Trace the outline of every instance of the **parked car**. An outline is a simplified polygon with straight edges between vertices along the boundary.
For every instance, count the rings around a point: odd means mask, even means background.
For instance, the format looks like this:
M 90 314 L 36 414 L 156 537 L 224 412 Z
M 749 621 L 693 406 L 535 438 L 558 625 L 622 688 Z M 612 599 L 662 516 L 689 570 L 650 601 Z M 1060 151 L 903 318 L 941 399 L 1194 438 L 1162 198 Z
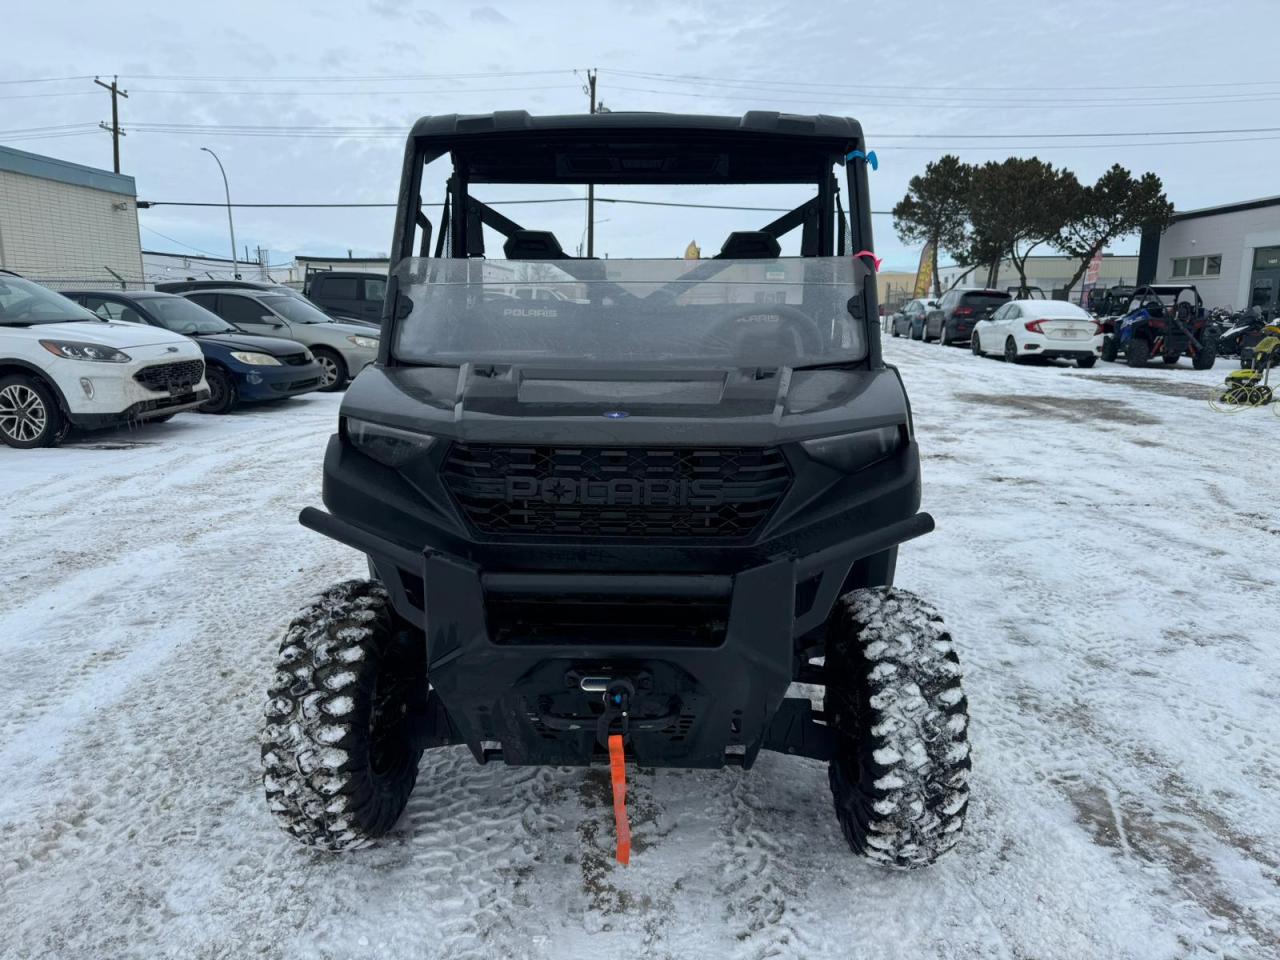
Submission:
M 920 340 L 923 334 L 924 322 L 927 311 L 935 305 L 936 301 L 920 299 L 916 299 L 908 302 L 899 313 L 895 314 L 891 320 L 891 332 L 893 337 L 906 336 L 914 340 Z
M 336 321 L 308 302 L 282 294 L 238 288 L 190 292 L 183 295 L 245 333 L 293 340 L 308 348 L 322 368 L 321 390 L 332 391 L 339 390 L 364 367 L 376 359 L 379 343 L 379 332 L 365 325 Z
M 979 320 L 973 330 L 970 343 L 973 354 L 1002 356 L 1006 361 L 1016 363 L 1034 356 L 1074 360 L 1080 368 L 1094 367 L 1103 345 L 1102 326 L 1082 308 L 1066 301 L 1026 299 L 1010 301 L 1001 306 L 992 314 Z
M 989 310 L 993 312 L 1011 299 L 1008 293 L 991 289 L 954 289 L 944 294 L 939 303 L 926 314 L 922 339 L 927 342 L 937 339 L 944 345 L 969 340 L 974 324 Z
M 210 397 L 199 409 L 204 413 L 227 414 L 239 404 L 282 399 L 320 389 L 324 372 L 309 350 L 292 340 L 244 334 L 214 314 L 182 296 L 158 292 L 66 291 L 62 293 L 105 320 L 150 324 L 195 339 L 204 355 Z
M 336 316 L 351 316 L 380 325 L 387 284 L 387 276 L 355 271 L 323 271 L 311 275 L 304 290 L 308 299 L 326 312 Z
M 7 271 L 0 271 L 0 440 L 14 448 L 54 447 L 72 427 L 88 429 L 159 419 L 199 406 L 209 397 L 201 351 L 194 342 L 170 331 L 104 321 L 66 298 L 42 286 Z
M 318 305 L 301 292 L 284 284 L 256 281 L 232 280 L 185 280 L 159 283 L 155 285 L 155 291 L 178 294 L 201 291 L 230 289 L 245 290 L 278 294 L 291 297 L 318 309 Z M 379 327 L 380 323 L 367 321 L 355 315 L 322 311 L 327 313 L 332 319 L 369 326 Z

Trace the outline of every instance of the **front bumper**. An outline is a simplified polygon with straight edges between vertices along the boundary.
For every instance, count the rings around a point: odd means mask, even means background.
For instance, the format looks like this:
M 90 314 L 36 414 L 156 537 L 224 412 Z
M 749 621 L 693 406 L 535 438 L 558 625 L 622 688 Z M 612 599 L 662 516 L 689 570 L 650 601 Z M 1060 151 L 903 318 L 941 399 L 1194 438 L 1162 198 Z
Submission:
M 197 408 L 209 398 L 210 392 L 206 387 L 188 392 L 150 400 L 140 401 L 122 411 L 109 413 L 73 413 L 68 417 L 73 426 L 82 429 L 96 429 L 122 425 L 170 415 Z
M 299 518 L 304 525 L 367 554 L 401 618 L 424 631 L 430 681 L 457 735 L 480 761 L 497 752 L 511 764 L 586 764 L 604 758 L 598 725 L 602 698 L 580 687 L 590 677 L 626 682 L 635 688 L 627 750 L 640 764 L 689 767 L 751 766 L 763 743 L 777 739 L 774 718 L 792 681 L 804 675 L 810 657 L 821 655 L 825 624 L 838 595 L 850 587 L 892 583 L 898 544 L 931 531 L 934 520 L 919 509 L 919 451 L 910 442 L 894 456 L 822 491 L 807 487 L 802 518 L 770 527 L 758 542 L 731 544 L 636 542 L 496 542 L 459 534 L 432 503 L 395 473 L 365 458 L 334 437 L 325 460 L 325 502 L 332 514 L 308 507 Z
M 322 382 L 322 370 L 316 362 L 300 365 L 263 366 L 243 367 L 235 371 L 237 394 L 240 400 L 250 402 L 278 399 L 318 390 Z
M 378 349 L 367 349 L 348 344 L 339 348 L 348 369 L 349 375 L 353 378 L 367 366 L 376 361 Z
M 57 369 L 50 371 L 62 388 L 68 419 L 76 427 L 87 429 L 110 426 L 167 415 L 196 407 L 209 397 L 208 385 L 202 375 L 197 383 L 155 390 L 138 380 L 137 376 L 148 368 L 178 363 L 204 362 L 202 353 L 171 353 L 169 346 L 161 344 L 148 347 L 132 347 L 127 349 L 132 361 L 120 364 L 94 363 L 72 360 L 59 360 Z
M 479 565 L 429 547 L 418 555 L 310 507 L 300 515 L 303 525 L 369 554 L 398 607 L 416 610 L 425 633 L 430 681 L 461 741 L 482 761 L 497 749 L 508 764 L 579 765 L 603 759 L 599 697 L 584 686 L 589 678 L 628 683 L 636 692 L 627 732 L 629 754 L 641 765 L 718 768 L 728 763 L 751 767 L 798 668 L 796 639 L 821 628 L 855 561 L 893 552 L 897 545 L 933 530 L 933 519 L 924 512 L 807 557 L 783 557 L 727 575 L 709 575 L 484 572 Z M 667 634 L 651 640 L 623 630 L 582 641 L 575 621 L 583 608 L 611 605 L 627 609 L 634 619 L 644 620 L 651 606 L 700 605 L 703 610 L 722 610 L 726 622 L 719 635 Z M 532 629 L 505 611 L 526 609 L 540 603 L 554 605 L 565 621 L 545 634 Z

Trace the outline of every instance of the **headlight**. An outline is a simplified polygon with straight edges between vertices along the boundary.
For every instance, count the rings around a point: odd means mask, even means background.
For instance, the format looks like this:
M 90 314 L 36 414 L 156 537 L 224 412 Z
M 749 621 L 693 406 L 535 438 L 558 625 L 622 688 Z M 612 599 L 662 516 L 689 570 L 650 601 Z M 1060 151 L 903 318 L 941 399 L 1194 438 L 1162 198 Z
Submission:
M 803 441 L 801 445 L 811 459 L 847 473 L 853 473 L 887 458 L 902 445 L 902 428 L 893 426 Z
M 346 434 L 354 447 L 378 462 L 394 468 L 402 466 L 428 451 L 436 441 L 436 437 L 352 418 L 345 418 Z
M 232 351 L 231 355 L 234 359 L 244 364 L 254 366 L 277 366 L 281 365 L 279 360 L 272 356 L 261 353 L 251 352 L 236 352 Z
M 357 347 L 365 349 L 377 349 L 380 343 L 379 339 L 356 335 L 347 337 L 348 341 Z
M 40 345 L 53 355 L 64 358 L 88 361 L 120 363 L 129 362 L 132 358 L 127 354 L 113 348 L 91 343 L 49 340 L 40 340 Z

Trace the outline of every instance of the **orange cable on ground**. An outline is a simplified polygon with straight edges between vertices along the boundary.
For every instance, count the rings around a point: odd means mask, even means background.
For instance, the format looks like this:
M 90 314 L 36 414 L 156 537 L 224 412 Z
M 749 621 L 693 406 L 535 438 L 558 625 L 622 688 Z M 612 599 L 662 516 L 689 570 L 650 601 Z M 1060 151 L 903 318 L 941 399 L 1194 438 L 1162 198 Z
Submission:
M 609 735 L 608 741 L 617 843 L 616 860 L 626 866 L 629 862 L 631 839 L 628 818 L 625 805 L 626 793 L 625 765 L 622 735 Z

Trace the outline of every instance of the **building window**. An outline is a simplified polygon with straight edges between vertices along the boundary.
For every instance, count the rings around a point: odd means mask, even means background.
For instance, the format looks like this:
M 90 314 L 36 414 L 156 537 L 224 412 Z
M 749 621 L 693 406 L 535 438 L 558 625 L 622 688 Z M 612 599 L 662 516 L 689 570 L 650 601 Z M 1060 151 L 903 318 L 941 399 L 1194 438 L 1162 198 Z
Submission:
M 1211 276 L 1220 275 L 1222 259 L 1221 255 L 1176 258 L 1172 260 L 1171 278 Z
M 1254 264 L 1254 270 L 1267 270 L 1280 268 L 1280 247 L 1265 247 L 1255 249 Z

